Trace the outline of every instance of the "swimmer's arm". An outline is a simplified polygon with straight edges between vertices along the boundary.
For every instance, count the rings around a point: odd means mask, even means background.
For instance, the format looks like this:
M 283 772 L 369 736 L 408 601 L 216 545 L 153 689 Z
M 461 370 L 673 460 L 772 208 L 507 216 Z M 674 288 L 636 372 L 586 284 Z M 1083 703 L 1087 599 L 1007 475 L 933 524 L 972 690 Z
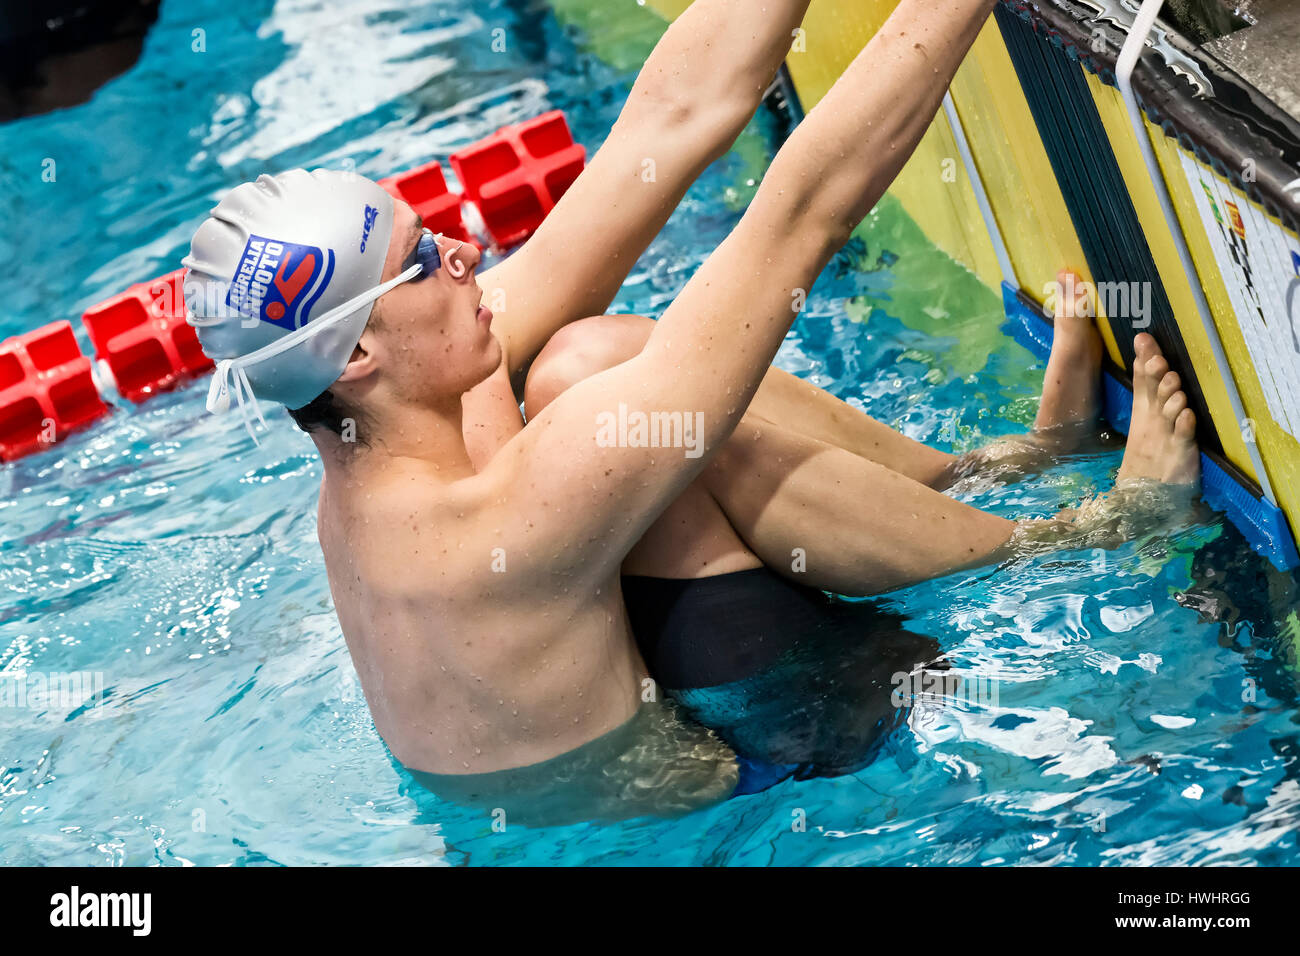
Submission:
M 656 517 L 697 474 L 731 434 L 754 395 L 795 316 L 793 306 L 881 195 L 928 127 L 951 78 L 996 0 L 905 0 L 781 150 L 742 221 L 701 268 L 655 326 L 644 349 L 632 359 L 578 383 L 552 401 L 511 444 L 499 464 L 515 473 L 514 487 L 545 540 L 564 540 L 575 563 L 594 548 L 617 565 Z M 631 416 L 660 413 L 696 422 L 694 458 L 683 447 L 649 447 L 637 441 Z
M 753 115 L 789 47 L 810 0 L 696 0 L 665 32 L 643 67 L 616 124 L 592 161 L 521 250 L 480 277 L 486 305 L 494 310 L 493 328 L 503 347 L 504 362 L 518 394 L 528 367 L 553 333 L 570 321 L 605 312 L 633 265 L 670 216 L 688 188 L 711 162 L 723 155 Z
M 952 77 L 997 0 L 904 0 L 779 152 L 743 218 L 658 321 L 643 351 L 631 363 L 642 380 L 666 378 L 673 401 L 703 410 L 714 423 L 709 432 L 710 447 L 727 437 L 748 407 L 812 283 L 884 193 L 930 125 Z

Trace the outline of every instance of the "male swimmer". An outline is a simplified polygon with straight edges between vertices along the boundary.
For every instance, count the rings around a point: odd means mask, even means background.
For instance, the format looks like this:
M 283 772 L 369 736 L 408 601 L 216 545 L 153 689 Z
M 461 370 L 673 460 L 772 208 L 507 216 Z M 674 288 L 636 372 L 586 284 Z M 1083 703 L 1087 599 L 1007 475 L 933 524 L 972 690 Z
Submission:
M 842 630 L 822 591 L 867 596 L 978 565 L 1062 533 L 1114 533 L 1103 501 L 1050 521 L 1011 522 L 961 504 L 937 490 L 981 462 L 1067 450 L 1097 413 L 1100 346 L 1078 302 L 1062 296 L 1040 414 L 1026 442 L 956 459 L 920 445 L 770 365 L 797 312 L 792 307 L 885 191 L 916 145 L 995 0 L 905 0 L 780 150 L 743 218 L 658 320 L 599 316 L 696 176 L 726 150 L 750 118 L 781 61 L 809 0 L 696 0 L 656 45 L 606 143 L 524 248 L 480 277 L 477 250 L 426 232 L 413 210 L 360 176 L 297 170 L 238 186 L 197 230 L 186 265 L 201 289 L 190 308 L 205 351 L 219 363 L 208 404 L 216 409 L 254 395 L 283 403 L 316 443 L 323 465 L 318 530 L 337 613 L 376 726 L 395 758 L 444 795 L 481 796 L 485 790 L 541 796 L 562 780 L 603 792 L 602 807 L 689 808 L 738 789 L 733 753 L 695 725 L 647 714 L 647 669 L 671 689 L 716 685 L 755 672 L 781 642 L 752 639 L 772 630 Z M 1192 411 L 1151 336 L 1138 336 L 1133 424 L 1120 478 L 1136 508 L 1160 485 L 1194 488 L 1199 476 Z M 599 441 L 599 422 L 621 408 L 699 420 L 699 455 Z M 496 317 L 480 306 L 485 289 L 508 306 Z M 789 571 L 794 547 L 809 552 L 803 573 Z M 656 183 L 641 180 L 644 158 L 657 161 Z

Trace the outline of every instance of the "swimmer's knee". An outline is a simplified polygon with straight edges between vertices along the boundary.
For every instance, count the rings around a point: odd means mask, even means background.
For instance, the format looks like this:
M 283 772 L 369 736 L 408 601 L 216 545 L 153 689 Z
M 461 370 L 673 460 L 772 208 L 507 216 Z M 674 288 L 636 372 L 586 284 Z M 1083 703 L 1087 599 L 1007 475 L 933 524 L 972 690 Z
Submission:
M 653 320 L 645 317 L 628 315 L 591 317 L 568 324 L 554 334 L 533 362 L 526 379 L 524 392 L 526 416 L 531 420 L 549 403 L 577 382 L 621 363 L 635 356 L 643 348 L 653 326 Z
M 536 417 L 548 404 L 574 384 L 592 374 L 582 356 L 574 352 L 552 351 L 549 344 L 533 362 L 526 379 L 524 393 L 525 415 L 530 420 Z

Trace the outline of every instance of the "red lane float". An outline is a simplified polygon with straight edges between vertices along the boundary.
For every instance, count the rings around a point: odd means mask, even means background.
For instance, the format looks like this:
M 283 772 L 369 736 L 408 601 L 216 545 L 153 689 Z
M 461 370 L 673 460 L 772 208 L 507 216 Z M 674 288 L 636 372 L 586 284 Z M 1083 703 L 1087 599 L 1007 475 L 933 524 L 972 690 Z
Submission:
M 454 239 L 479 244 L 470 234 L 463 220 L 461 211 L 462 195 L 449 191 L 443 168 L 435 161 L 411 170 L 378 180 L 378 184 L 395 198 L 407 202 L 421 217 L 426 227 Z
M 108 407 L 101 398 L 92 376 L 90 359 L 82 354 L 70 323 L 66 319 L 0 342 L 0 460 L 8 461 L 45 448 L 52 442 L 60 440 L 73 430 L 106 414 Z
M 462 202 L 474 202 L 490 237 L 499 248 L 509 248 L 530 236 L 581 172 L 585 163 L 585 148 L 574 143 L 563 112 L 554 111 L 523 123 L 511 125 L 449 157 L 466 195 L 451 191 L 440 163 L 435 161 L 378 181 L 387 192 L 411 205 L 433 231 L 483 247 L 463 222 Z M 42 449 L 108 412 L 92 376 L 91 359 L 81 353 L 70 323 L 63 321 L 0 342 L 0 460 L 8 461 Z M 132 287 L 88 309 L 81 318 L 96 354 L 112 374 L 119 394 L 135 403 L 214 367 L 185 318 L 184 269 Z
M 113 376 L 118 390 L 126 399 L 138 402 L 185 379 L 212 369 L 214 364 L 202 351 L 196 333 L 186 322 L 183 289 L 185 270 L 181 269 L 149 282 L 131 286 L 127 291 L 94 306 L 83 314 L 82 321 L 94 346 L 96 358 L 105 361 Z
M 474 202 L 493 241 L 503 249 L 524 240 L 534 231 L 582 171 L 585 161 L 585 148 L 574 143 L 563 112 L 553 111 L 526 122 L 505 127 L 493 135 L 451 155 L 450 162 L 469 199 Z

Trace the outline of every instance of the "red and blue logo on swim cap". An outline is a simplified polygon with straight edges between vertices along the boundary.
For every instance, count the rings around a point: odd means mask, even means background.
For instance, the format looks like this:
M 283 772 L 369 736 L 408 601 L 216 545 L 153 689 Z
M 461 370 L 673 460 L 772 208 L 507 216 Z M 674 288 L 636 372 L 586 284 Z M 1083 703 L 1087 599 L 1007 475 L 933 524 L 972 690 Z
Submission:
M 226 298 L 226 303 L 240 313 L 291 331 L 300 328 L 309 321 L 312 308 L 326 289 L 333 274 L 335 259 L 333 250 L 250 235 Z

